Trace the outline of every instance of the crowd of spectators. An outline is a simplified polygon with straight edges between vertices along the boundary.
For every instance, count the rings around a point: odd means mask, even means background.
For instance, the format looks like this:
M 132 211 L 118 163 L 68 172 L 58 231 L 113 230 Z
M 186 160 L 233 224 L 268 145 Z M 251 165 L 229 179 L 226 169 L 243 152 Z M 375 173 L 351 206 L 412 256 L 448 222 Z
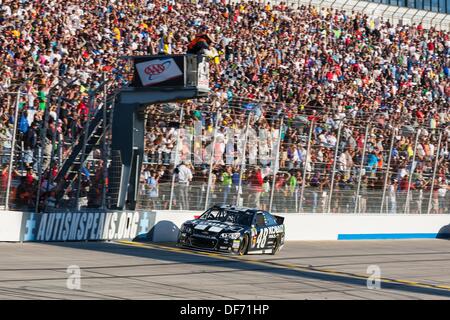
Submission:
M 214 41 L 205 53 L 210 59 L 211 97 L 204 101 L 193 101 L 166 108 L 160 107 L 149 110 L 145 169 L 142 175 L 143 204 L 161 208 L 203 208 L 207 199 L 211 202 L 237 202 L 241 184 L 244 204 L 267 208 L 271 202 L 277 211 L 352 211 L 356 204 L 360 211 L 379 211 L 386 179 L 386 211 L 402 211 L 407 204 L 411 212 L 427 211 L 427 192 L 432 191 L 432 212 L 446 212 L 446 191 L 449 180 L 448 159 L 450 80 L 450 35 L 448 31 L 425 29 L 420 25 L 402 26 L 358 13 L 310 6 L 292 7 L 281 4 L 248 2 L 235 4 L 219 1 L 105 1 L 55 0 L 49 1 L 3 0 L 0 16 L 0 92 L 13 91 L 21 83 L 24 94 L 20 102 L 19 141 L 24 150 L 21 161 L 26 169 L 37 173 L 36 158 L 49 159 L 55 152 L 62 159 L 82 132 L 89 110 L 88 94 L 106 77 L 119 85 L 125 83 L 124 64 L 118 57 L 124 55 L 185 53 L 188 44 L 198 33 L 208 33 Z M 0 98 L 1 136 L 3 154 L 7 155 L 14 117 L 12 105 L 3 93 Z M 48 98 L 51 89 L 63 96 L 60 106 Z M 432 178 L 438 149 L 440 154 L 434 183 Z M 47 159 L 42 170 L 50 170 L 52 163 Z M 185 170 L 173 165 L 175 161 L 184 162 Z M 65 89 L 66 79 L 77 79 Z M 390 158 L 390 174 L 386 175 L 387 162 Z M 361 199 L 354 198 L 358 188 Z M 179 120 L 181 108 L 185 114 Z

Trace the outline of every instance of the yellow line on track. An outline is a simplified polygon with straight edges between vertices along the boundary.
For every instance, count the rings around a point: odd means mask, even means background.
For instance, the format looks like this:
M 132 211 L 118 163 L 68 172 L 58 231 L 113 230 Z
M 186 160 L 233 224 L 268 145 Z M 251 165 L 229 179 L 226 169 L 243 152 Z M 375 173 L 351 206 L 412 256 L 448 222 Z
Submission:
M 238 256 L 225 256 L 219 253 L 199 251 L 166 245 L 162 245 L 153 243 L 145 243 L 121 240 L 114 243 L 116 243 L 129 246 L 143 248 L 149 248 L 166 251 L 202 256 L 208 256 L 228 261 L 241 261 L 247 263 L 256 264 L 266 266 L 273 266 L 281 268 L 285 268 L 295 270 L 305 270 L 319 273 L 323 273 L 339 275 L 343 275 L 359 279 L 367 279 L 369 276 L 355 273 L 341 271 L 329 269 L 325 269 L 308 266 L 303 266 L 290 263 L 281 263 L 264 260 L 253 260 Z M 389 283 L 404 284 L 416 287 L 436 289 L 450 291 L 450 286 L 438 285 L 398 279 L 386 278 L 380 278 L 381 282 Z

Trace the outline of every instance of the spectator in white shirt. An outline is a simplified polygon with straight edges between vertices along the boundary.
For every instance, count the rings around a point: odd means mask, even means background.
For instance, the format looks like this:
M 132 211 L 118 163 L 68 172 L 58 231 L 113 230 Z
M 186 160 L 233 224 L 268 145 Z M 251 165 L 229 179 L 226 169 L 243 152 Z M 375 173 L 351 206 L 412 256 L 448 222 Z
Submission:
M 178 166 L 177 170 L 179 197 L 181 208 L 179 209 L 184 210 L 189 210 L 189 203 L 188 199 L 189 195 L 189 184 L 192 180 L 193 176 L 191 169 L 184 163 L 186 162 L 183 162 Z

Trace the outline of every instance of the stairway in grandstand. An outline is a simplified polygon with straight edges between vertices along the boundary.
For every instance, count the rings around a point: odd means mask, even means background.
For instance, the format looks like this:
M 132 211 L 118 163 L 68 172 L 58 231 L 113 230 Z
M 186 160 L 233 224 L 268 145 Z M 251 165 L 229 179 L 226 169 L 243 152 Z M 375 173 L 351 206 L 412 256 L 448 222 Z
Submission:
M 85 128 L 86 132 L 86 145 L 85 142 L 85 134 L 82 134 L 81 136 L 71 149 L 68 157 L 64 161 L 54 180 L 57 192 L 56 197 L 57 203 L 61 200 L 69 187 L 78 177 L 81 167 L 86 161 L 94 148 L 101 148 L 101 143 L 104 133 L 107 132 L 111 124 L 111 120 L 114 98 L 115 100 L 115 95 L 111 95 L 106 102 L 97 108 Z M 106 119 L 104 113 L 106 107 Z M 103 126 L 107 126 L 106 130 Z

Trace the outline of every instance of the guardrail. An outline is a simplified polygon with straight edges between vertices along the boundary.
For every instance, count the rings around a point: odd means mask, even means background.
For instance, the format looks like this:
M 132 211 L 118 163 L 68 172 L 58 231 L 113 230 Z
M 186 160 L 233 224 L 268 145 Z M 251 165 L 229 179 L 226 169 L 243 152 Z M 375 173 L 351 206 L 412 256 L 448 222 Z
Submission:
M 11 211 L 5 211 L 0 214 L 0 241 L 11 241 L 15 242 L 30 241 L 48 242 L 59 241 L 93 241 L 116 240 L 139 240 L 158 242 L 176 242 L 179 234 L 180 227 L 185 221 L 195 219 L 200 213 L 195 211 L 103 211 L 36 213 Z M 285 241 L 318 240 L 346 240 L 399 239 L 450 238 L 450 226 L 447 215 L 388 215 L 372 214 L 350 215 L 320 214 L 297 214 L 275 213 L 284 217 L 285 233 Z
M 371 2 L 366 1 L 354 0 L 287 0 L 283 1 L 277 0 L 260 0 L 259 3 L 269 3 L 275 5 L 279 4 L 282 2 L 293 8 L 297 8 L 303 5 L 311 5 L 320 8 L 331 8 L 340 10 L 344 10 L 348 12 L 360 12 L 372 17 L 376 17 L 394 24 L 405 25 L 422 24 L 424 28 L 434 27 L 438 30 L 443 30 L 450 31 L 450 15 L 448 14 L 417 9 Z M 233 3 L 239 3 L 239 0 L 232 0 Z

